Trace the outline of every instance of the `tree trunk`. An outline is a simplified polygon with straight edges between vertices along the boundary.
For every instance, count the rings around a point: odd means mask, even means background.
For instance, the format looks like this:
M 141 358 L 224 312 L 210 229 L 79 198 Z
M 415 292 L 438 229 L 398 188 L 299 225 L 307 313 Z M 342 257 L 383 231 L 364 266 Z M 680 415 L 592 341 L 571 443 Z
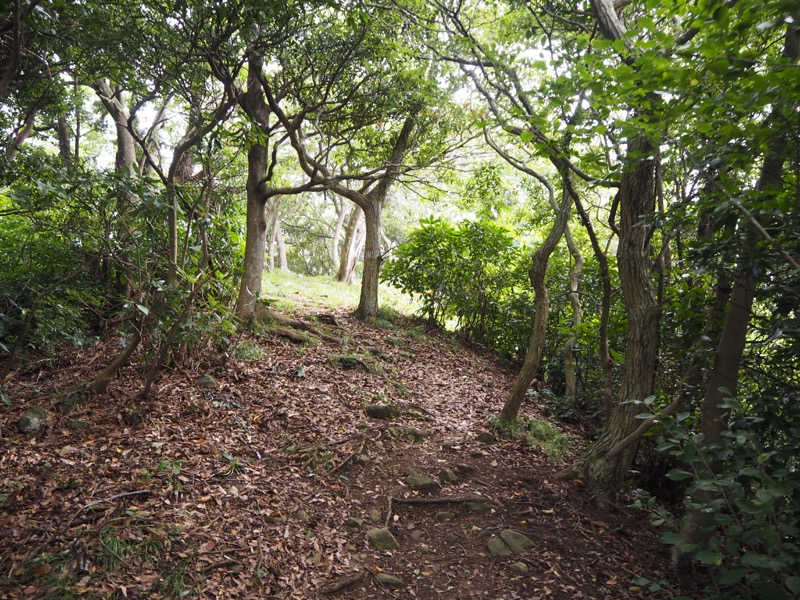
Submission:
M 582 314 L 579 290 L 580 279 L 583 267 L 583 259 L 579 249 L 576 244 L 568 227 L 566 227 L 564 233 L 570 253 L 574 261 L 569 273 L 569 290 L 568 297 L 572 311 L 572 326 L 575 330 L 565 342 L 563 353 L 565 376 L 565 396 L 569 398 L 575 398 L 577 394 L 577 370 L 574 349 L 578 339 L 577 329 L 582 323 Z
M 345 228 L 344 225 L 348 215 L 346 208 L 349 203 L 344 199 L 336 200 L 335 196 L 332 201 L 337 212 L 337 221 L 333 232 L 330 253 L 332 264 L 334 269 L 340 269 L 340 252 L 339 245 L 341 241 L 343 232 Z
M 248 150 L 248 170 L 246 190 L 247 197 L 245 253 L 242 278 L 235 310 L 237 316 L 245 321 L 255 317 L 258 298 L 261 291 L 265 262 L 267 227 L 266 218 L 267 187 L 265 180 L 269 158 L 267 142 L 253 143 Z M 248 61 L 248 88 L 239 101 L 245 113 L 259 125 L 266 135 L 268 128 L 269 112 L 263 97 L 262 88 L 258 76 L 263 66 L 263 58 L 254 53 Z
M 523 364 L 500 414 L 500 422 L 511 423 L 516 420 L 523 400 L 539 369 L 545 345 L 548 322 L 549 298 L 545 282 L 545 277 L 550 257 L 566 230 L 573 201 L 565 183 L 562 193 L 562 200 L 556 212 L 556 220 L 542 245 L 534 253 L 529 275 L 535 295 L 535 308 L 534 321 L 528 347 Z M 547 184 L 551 205 L 555 205 L 553 187 Z M 565 180 L 571 176 L 566 173 Z
M 758 279 L 758 267 L 755 260 L 756 248 L 755 232 L 750 231 L 745 234 L 737 277 L 734 282 L 713 366 L 701 408 L 701 431 L 704 436 L 700 450 L 710 452 L 722 441 L 730 411 L 724 401 L 737 395 L 739 371 L 747 339 L 748 327 Z M 691 557 L 686 548 L 705 546 L 713 534 L 711 527 L 713 513 L 703 511 L 702 507 L 689 512 L 681 531 L 684 538 L 673 547 L 673 565 L 679 569 L 686 567 Z M 777 192 L 781 187 L 786 156 L 787 140 L 785 131 L 781 130 L 770 146 L 764 159 L 755 191 L 763 195 Z M 795 9 L 794 19 L 787 26 L 783 56 L 790 64 L 794 64 L 800 55 L 800 39 L 798 35 L 800 11 Z M 699 466 L 698 478 L 711 477 L 719 473 L 723 465 L 719 460 L 705 460 Z M 713 499 L 707 490 L 696 490 L 693 501 L 702 505 Z M 750 217 L 742 217 L 742 228 L 752 225 Z M 775 118 L 770 118 L 769 123 L 775 126 Z
M 261 180 L 266 170 L 268 158 L 268 150 L 265 145 L 253 144 L 248 151 L 248 174 L 246 190 L 247 196 L 246 221 L 246 233 L 243 272 L 235 312 L 242 320 L 248 320 L 254 316 L 258 298 L 261 290 L 266 251 L 266 239 L 267 235 L 265 185 Z
M 651 288 L 651 262 L 650 229 L 645 220 L 655 211 L 655 189 L 654 172 L 656 149 L 646 137 L 641 136 L 630 141 L 628 151 L 629 167 L 623 174 L 620 187 L 620 237 L 617 255 L 621 285 L 625 302 L 628 323 L 623 374 L 617 404 L 601 435 L 588 454 L 565 473 L 579 476 L 599 496 L 607 499 L 615 497 L 625 479 L 638 447 L 638 439 L 630 437 L 639 427 L 640 423 L 635 417 L 642 412 L 642 406 L 635 404 L 651 396 L 654 387 L 659 337 L 659 324 L 661 311 Z
M 59 153 L 65 166 L 69 169 L 71 168 L 73 163 L 72 148 L 69 129 L 65 116 L 59 116 L 57 120 L 56 127 L 57 134 L 59 145 Z
M 14 161 L 23 142 L 25 141 L 32 131 L 35 124 L 35 120 L 38 113 L 38 108 L 33 107 L 27 114 L 24 123 L 11 142 L 6 150 L 6 160 L 9 164 Z
M 115 168 L 117 172 L 126 172 L 130 175 L 134 175 L 133 165 L 135 160 L 135 141 L 132 134 L 128 128 L 129 114 L 123 91 L 104 81 L 96 81 L 94 86 L 98 96 L 115 123 L 117 138 L 117 149 L 115 161 Z
M 378 289 L 380 266 L 382 259 L 380 247 L 381 239 L 381 222 L 383 202 L 374 202 L 365 206 L 364 210 L 366 230 L 360 300 L 355 314 L 357 318 L 364 320 L 376 316 L 378 312 Z
M 287 258 L 286 247 L 282 233 L 280 217 L 275 222 L 275 234 L 277 245 L 279 264 L 279 269 L 283 272 L 289 273 L 288 261 Z
M 342 249 L 336 280 L 341 282 L 352 283 L 352 275 L 357 256 L 356 247 L 357 238 L 363 212 L 360 206 L 355 205 L 349 217 Z

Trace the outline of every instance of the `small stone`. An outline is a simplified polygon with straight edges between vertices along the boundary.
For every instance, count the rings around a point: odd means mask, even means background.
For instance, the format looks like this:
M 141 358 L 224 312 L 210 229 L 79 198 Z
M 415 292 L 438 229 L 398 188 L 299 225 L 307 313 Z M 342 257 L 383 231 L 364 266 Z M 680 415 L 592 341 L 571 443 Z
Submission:
M 486 453 L 480 450 L 474 450 L 470 452 L 470 457 L 477 458 L 482 458 L 486 456 Z
M 459 441 L 455 440 L 447 440 L 440 443 L 443 450 L 455 451 L 459 449 Z
M 305 510 L 301 509 L 297 511 L 296 516 L 303 524 L 308 523 L 311 519 L 309 515 Z
M 212 376 L 208 374 L 204 374 L 197 379 L 195 383 L 198 388 L 207 390 L 216 389 L 217 387 L 217 382 Z
M 363 465 L 367 465 L 371 462 L 370 461 L 369 457 L 365 454 L 359 454 L 355 456 L 354 455 L 353 462 L 356 464 Z
M 489 444 L 493 443 L 496 441 L 494 436 L 491 432 L 487 431 L 482 431 L 478 436 L 478 441 Z
M 398 589 L 404 587 L 404 582 L 398 578 L 392 575 L 385 573 L 378 573 L 376 576 L 377 581 L 383 586 L 387 588 L 394 589 Z
M 410 534 L 413 540 L 420 541 L 424 536 L 425 535 L 423 531 L 418 529 L 414 529 Z
M 349 517 L 345 522 L 345 526 L 349 529 L 353 531 L 359 531 L 363 526 L 363 521 L 364 520 L 352 517 Z
M 439 487 L 438 483 L 431 477 L 426 475 L 418 475 L 412 474 L 407 477 L 405 481 L 412 488 L 422 491 L 436 491 Z
M 524 575 L 529 572 L 529 568 L 527 564 L 523 562 L 516 562 L 509 565 L 509 569 L 516 575 Z
M 19 431 L 24 434 L 34 433 L 43 427 L 47 425 L 47 413 L 46 409 L 40 406 L 33 406 L 27 410 L 18 423 Z
M 448 511 L 441 511 L 436 513 L 435 517 L 438 522 L 444 522 L 451 521 L 455 519 L 457 515 L 455 513 Z
M 499 556 L 503 557 L 513 555 L 512 551 L 499 535 L 491 537 L 487 544 L 487 548 L 491 556 Z
M 447 468 L 442 468 L 439 474 L 440 478 L 443 482 L 452 484 L 458 482 L 458 477 L 454 471 Z
M 374 523 L 378 523 L 382 521 L 382 516 L 381 512 L 377 509 L 372 509 L 370 512 L 370 520 Z
M 445 538 L 445 542 L 451 546 L 460 543 L 460 538 L 457 534 L 453 533 L 448 533 Z
M 464 475 L 470 474 L 475 471 L 472 467 L 466 464 L 459 464 L 455 465 L 454 470 L 456 473 Z
M 398 549 L 399 545 L 396 539 L 388 528 L 376 528 L 368 531 L 367 533 L 367 537 L 370 543 L 375 549 L 382 550 L 389 550 Z
M 521 553 L 534 547 L 534 544 L 532 540 L 523 534 L 513 530 L 508 529 L 500 532 L 500 536 L 504 542 L 510 549 L 513 553 Z
M 398 415 L 398 410 L 395 406 L 380 404 L 372 404 L 365 407 L 365 412 L 367 416 L 374 419 L 385 420 L 392 419 Z
M 76 419 L 68 419 L 65 424 L 68 429 L 75 431 L 83 431 L 89 429 L 90 425 L 87 421 L 80 420 Z
M 415 428 L 411 428 L 407 429 L 407 435 L 411 438 L 412 442 L 416 443 L 420 443 L 425 441 L 429 437 L 428 433 Z
M 431 552 L 431 547 L 426 544 L 421 544 L 419 547 L 419 551 L 423 554 L 430 554 Z
M 483 514 L 490 513 L 492 509 L 492 506 L 486 503 L 480 502 L 467 502 L 466 507 L 468 512 L 473 513 Z

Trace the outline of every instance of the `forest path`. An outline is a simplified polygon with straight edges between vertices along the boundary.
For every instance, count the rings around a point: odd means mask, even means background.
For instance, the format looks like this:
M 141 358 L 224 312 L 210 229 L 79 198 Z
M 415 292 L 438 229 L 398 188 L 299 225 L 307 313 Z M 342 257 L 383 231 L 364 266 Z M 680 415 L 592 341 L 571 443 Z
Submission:
M 597 507 L 579 485 L 555 480 L 559 467 L 540 449 L 520 439 L 498 439 L 487 431 L 487 421 L 500 410 L 514 374 L 495 361 L 407 320 L 370 326 L 342 313 L 303 316 L 343 341 L 301 345 L 273 336 L 255 337 L 224 365 L 194 362 L 164 373 L 146 404 L 136 400 L 145 366 L 128 367 L 105 395 L 74 400 L 77 383 L 89 379 L 113 353 L 114 340 L 66 355 L 56 364 L 31 364 L 13 373 L 8 382 L 15 404 L 0 411 L 2 434 L 0 531 L 0 595 L 9 597 L 388 598 L 636 598 L 670 596 L 635 583 L 636 577 L 664 578 L 669 556 L 645 512 L 628 509 L 612 514 Z M 487 545 L 505 530 L 519 531 L 533 542 L 533 548 L 506 556 L 494 556 Z M 33 436 L 19 434 L 15 422 L 33 404 L 47 408 L 49 427 Z M 378 551 L 367 539 L 368 530 L 388 527 L 400 548 Z M 372 403 L 388 406 L 398 414 L 389 420 L 370 419 L 363 409 Z M 434 482 L 415 487 L 409 475 L 429 475 Z M 537 406 L 524 406 L 527 417 L 543 419 Z

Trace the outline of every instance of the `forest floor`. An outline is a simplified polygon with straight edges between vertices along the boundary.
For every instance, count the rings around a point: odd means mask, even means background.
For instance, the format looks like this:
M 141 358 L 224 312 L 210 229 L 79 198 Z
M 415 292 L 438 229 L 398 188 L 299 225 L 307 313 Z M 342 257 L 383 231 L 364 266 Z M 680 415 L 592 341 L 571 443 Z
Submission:
M 0 404 L 0 598 L 395 598 L 490 599 L 667 598 L 681 591 L 667 586 L 668 553 L 646 511 L 621 506 L 617 511 L 599 506 L 577 481 L 561 481 L 555 476 L 584 444 L 577 432 L 565 432 L 538 447 L 535 434 L 508 440 L 488 433 L 487 424 L 499 411 L 515 375 L 498 362 L 402 318 L 392 328 L 359 322 L 343 311 L 321 315 L 309 310 L 299 315 L 334 337 L 300 345 L 273 334 L 252 337 L 224 364 L 198 360 L 164 372 L 147 401 L 137 400 L 146 366 L 129 366 L 103 395 L 87 396 L 80 391 L 119 348 L 113 339 L 61 354 L 57 361 L 31 361 L 10 374 L 5 387 L 13 405 Z M 519 532 L 534 542 L 531 548 L 509 556 L 494 556 L 487 545 L 506 529 Z M 34 404 L 48 410 L 48 427 L 31 436 L 19 433 L 16 421 Z M 386 527 L 396 537 L 398 549 L 376 550 L 367 539 L 368 530 Z M 366 404 L 393 406 L 399 413 L 387 421 L 366 416 Z M 522 413 L 535 424 L 546 420 L 541 407 L 529 401 Z M 429 475 L 435 482 L 413 487 L 408 476 Z M 550 457 L 565 438 L 571 441 L 558 460 Z

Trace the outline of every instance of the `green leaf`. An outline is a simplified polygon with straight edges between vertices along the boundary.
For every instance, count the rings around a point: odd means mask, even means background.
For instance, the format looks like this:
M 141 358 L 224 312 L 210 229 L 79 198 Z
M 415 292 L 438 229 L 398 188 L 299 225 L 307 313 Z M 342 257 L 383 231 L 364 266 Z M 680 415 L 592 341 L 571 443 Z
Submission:
M 676 544 L 685 541 L 685 538 L 683 534 L 679 532 L 664 532 L 660 537 L 660 541 L 665 544 Z
M 735 568 L 729 570 L 720 576 L 718 580 L 719 584 L 724 585 L 731 585 L 735 584 L 748 574 L 749 570 L 745 568 Z
M 800 594 L 800 576 L 787 576 L 784 581 L 785 586 L 794 594 Z
M 136 305 L 137 309 L 145 315 L 149 315 L 149 311 L 150 312 L 148 308 L 142 305 L 137 303 Z
M 702 564 L 709 565 L 719 566 L 722 562 L 722 557 L 721 553 L 714 551 L 706 550 L 696 552 L 695 559 Z
M 2 402 L 8 406 L 12 406 L 12 401 L 9 395 L 5 393 L 0 393 L 0 400 L 2 400 Z
M 674 481 L 681 481 L 689 479 L 695 476 L 692 473 L 684 470 L 678 469 L 673 469 L 668 472 L 666 476 L 670 479 Z

